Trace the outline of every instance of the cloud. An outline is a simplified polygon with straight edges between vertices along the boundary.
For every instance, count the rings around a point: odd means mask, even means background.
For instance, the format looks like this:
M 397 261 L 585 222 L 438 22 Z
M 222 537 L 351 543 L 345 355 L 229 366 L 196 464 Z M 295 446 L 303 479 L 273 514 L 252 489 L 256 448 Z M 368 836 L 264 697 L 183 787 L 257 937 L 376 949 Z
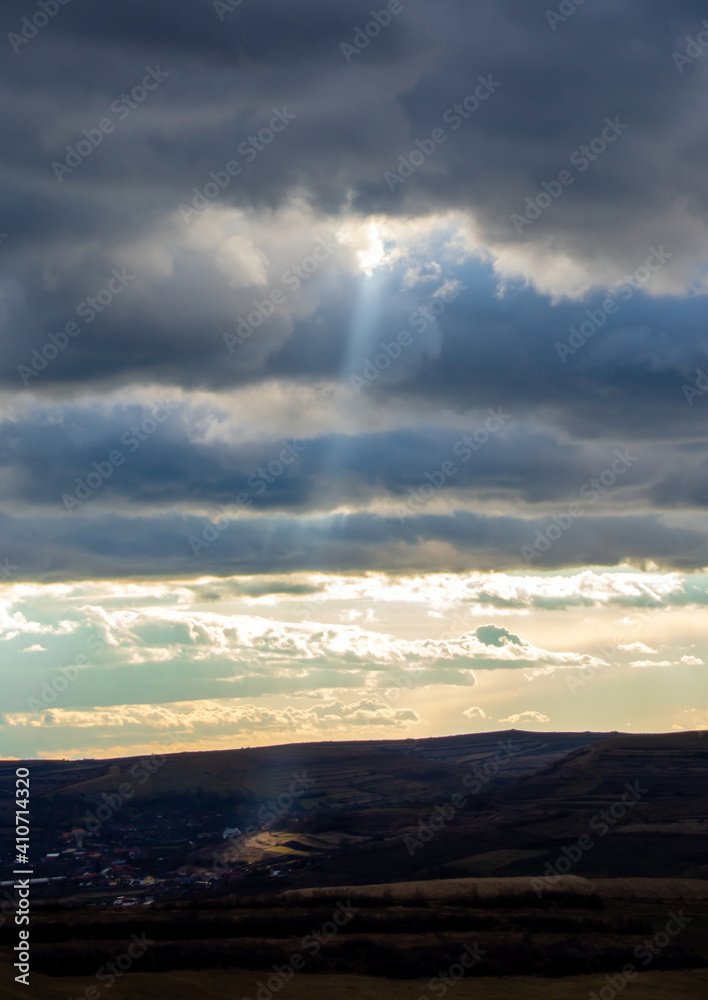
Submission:
M 137 598 L 140 588 L 129 588 L 119 606 L 111 607 L 111 601 L 70 600 L 72 620 L 64 620 L 58 629 L 24 617 L 31 604 L 26 593 L 15 602 L 20 609 L 7 616 L 8 632 L 0 637 L 23 648 L 22 634 L 40 629 L 55 642 L 44 641 L 50 654 L 34 677 L 8 665 L 6 673 L 11 680 L 4 711 L 20 710 L 47 697 L 52 707 L 58 696 L 50 690 L 59 661 L 72 676 L 68 691 L 62 679 L 61 705 L 114 705 L 127 685 L 136 700 L 157 704 L 203 698 L 254 697 L 336 691 L 366 690 L 373 696 L 404 679 L 409 690 L 443 684 L 471 688 L 477 683 L 476 671 L 533 669 L 546 673 L 558 670 L 600 669 L 608 664 L 596 655 L 540 648 L 492 623 L 447 638 L 408 638 L 355 623 L 318 621 L 315 607 L 309 621 L 291 621 L 259 615 L 211 611 L 184 604 L 184 590 L 178 586 L 172 606 L 155 604 L 149 588 L 145 589 L 142 608 Z M 24 622 L 24 633 L 13 626 L 19 618 Z
M 659 651 L 652 648 L 641 642 L 637 642 L 618 645 L 618 649 L 626 652 L 635 653 L 655 654 Z
M 10 612 L 10 606 L 6 601 L 0 599 L 0 641 L 9 641 L 25 635 L 38 634 L 49 636 L 67 636 L 76 630 L 77 626 L 76 622 L 66 619 L 53 624 L 36 621 L 29 621 L 21 611 Z M 34 649 L 41 648 L 35 645 Z
M 677 73 L 670 55 L 700 23 L 703 12 L 694 0 L 665 5 L 629 0 L 620 12 L 603 3 L 582 11 L 583 29 L 550 32 L 542 4 L 512 0 L 502 24 L 492 0 L 469 7 L 460 0 L 442 0 L 435 13 L 411 6 L 350 66 L 341 55 L 341 42 L 351 42 L 363 12 L 350 0 L 329 11 L 320 0 L 308 0 L 284 21 L 280 3 L 268 0 L 238 11 L 238 32 L 224 29 L 211 9 L 194 0 L 181 4 L 179 16 L 162 0 L 153 0 L 144 11 L 130 2 L 124 26 L 86 0 L 75 0 L 52 25 L 52 39 L 34 42 L 5 68 L 4 81 L 14 80 L 22 96 L 21 107 L 7 106 L 12 139 L 5 159 L 15 201 L 6 224 L 27 257 L 52 228 L 74 266 L 81 251 L 105 250 L 171 213 L 235 157 L 243 172 L 213 203 L 212 212 L 256 208 L 266 215 L 299 194 L 320 214 L 338 215 L 351 205 L 358 213 L 391 219 L 454 211 L 466 216 L 471 240 L 493 254 L 499 277 L 528 279 L 552 294 L 573 293 L 636 265 L 637 247 L 648 248 L 659 233 L 675 255 L 662 287 L 683 288 L 696 277 L 704 232 L 698 207 L 706 197 L 699 154 L 684 143 L 699 128 L 704 76 L 700 71 Z M 61 184 L 55 184 L 49 164 L 108 112 L 113 99 L 143 76 L 147 51 L 170 77 Z M 448 140 L 403 184 L 391 189 L 384 178 L 436 127 L 445 127 Z M 238 153 L 239 142 L 268 124 L 273 107 L 285 104 L 297 119 L 256 157 Z M 521 233 L 511 222 L 566 167 L 573 172 L 573 185 Z M 608 117 L 629 126 L 595 161 L 572 154 L 604 133 Z M 492 96 L 464 120 L 452 110 L 477 86 L 477 71 L 496 83 Z M 98 185 L 116 190 L 115 200 L 92 200 L 91 193 Z M 125 213 L 125 204 L 146 205 L 152 199 L 153 213 Z M 46 263 L 51 272 L 61 259 L 57 250 Z M 91 49 L 93 59 L 75 57 Z M 125 163 L 136 165 L 126 177 Z
M 477 718 L 486 719 L 487 717 L 486 712 L 481 708 L 476 706 L 467 709 L 462 712 L 463 715 L 470 719 Z
M 475 636 L 482 644 L 500 648 L 509 645 L 522 645 L 520 638 L 501 627 L 492 625 L 480 626 L 475 630 Z
M 472 572 L 390 573 L 383 571 L 362 574 L 312 571 L 249 575 L 203 576 L 179 579 L 70 581 L 59 583 L 6 583 L 2 589 L 9 606 L 36 607 L 38 602 L 56 607 L 59 601 L 98 603 L 131 600 L 138 606 L 169 604 L 213 604 L 223 600 L 244 602 L 251 610 L 284 601 L 315 615 L 332 602 L 342 602 L 345 612 L 363 613 L 354 606 L 365 603 L 367 616 L 373 608 L 412 604 L 444 614 L 461 610 L 486 617 L 491 613 L 525 614 L 536 609 L 561 612 L 574 609 L 633 608 L 653 610 L 701 607 L 708 602 L 708 573 L 662 573 L 655 571 L 636 572 L 623 567 L 619 572 L 611 569 L 576 570 L 562 574 L 509 574 L 499 571 L 486 573 Z M 619 623 L 632 625 L 631 618 Z M 630 643 L 619 648 L 638 645 L 646 644 Z
M 372 513 L 348 514 L 339 512 L 293 518 L 283 514 L 220 521 L 221 531 L 212 527 L 209 517 L 165 512 L 149 514 L 103 514 L 96 508 L 83 515 L 20 517 L 0 514 L 0 528 L 7 540 L 5 547 L 22 580 L 111 579 L 118 577 L 158 577 L 231 576 L 235 572 L 255 575 L 294 572 L 340 572 L 344 564 L 352 572 L 384 571 L 397 573 L 467 572 L 471 563 L 481 572 L 518 569 L 527 566 L 520 550 L 534 540 L 534 531 L 549 526 L 544 518 L 531 521 L 515 516 L 458 512 L 451 516 L 418 515 L 405 521 Z M 551 548 L 545 558 L 544 570 L 587 564 L 611 567 L 623 563 L 672 567 L 685 573 L 708 567 L 708 538 L 698 521 L 693 528 L 657 515 L 590 517 Z M 202 539 L 205 530 L 214 538 L 196 559 L 189 538 Z M 214 520 L 224 516 L 214 511 Z M 704 604 L 705 594 L 696 598 Z
M 521 722 L 550 723 L 550 718 L 537 711 L 528 710 L 517 714 L 514 714 L 506 718 L 499 720 L 500 722 L 514 724 Z
M 410 709 L 391 708 L 373 697 L 348 704 L 338 701 L 317 704 L 305 709 L 290 707 L 279 709 L 267 708 L 226 699 L 218 701 L 197 701 L 186 704 L 176 703 L 158 706 L 146 705 L 115 705 L 111 709 L 93 708 L 83 711 L 52 708 L 40 713 L 10 713 L 5 716 L 6 725 L 19 728 L 51 727 L 55 729 L 92 729 L 101 730 L 123 727 L 134 732 L 145 728 L 185 734 L 200 732 L 206 729 L 217 728 L 233 733 L 312 731 L 327 730 L 342 731 L 346 725 L 404 728 L 420 721 L 418 714 Z
M 385 719 L 366 701 L 405 668 L 415 687 L 473 686 L 477 670 L 527 669 L 535 676 L 605 664 L 595 658 L 524 639 L 524 620 L 615 609 L 657 612 L 642 642 L 625 642 L 623 659 L 665 654 L 659 614 L 708 604 L 708 436 L 704 427 L 706 335 L 708 181 L 701 142 L 708 78 L 702 58 L 679 71 L 675 59 L 706 15 L 698 0 L 593 2 L 553 32 L 541 0 L 490 0 L 411 4 L 357 55 L 344 56 L 366 12 L 355 0 L 245 3 L 223 21 L 205 0 L 126 0 L 119 6 L 74 0 L 0 69 L 0 103 L 4 116 L 0 319 L 0 594 L 7 712 L 22 711 L 61 664 L 84 658 L 59 711 L 112 711 L 113 702 L 155 705 L 302 697 L 327 690 L 327 702 Z M 134 106 L 119 106 L 148 71 L 163 81 Z M 620 480 L 607 476 L 618 451 L 637 456 Z M 680 670 L 702 665 L 684 647 L 665 656 Z M 527 562 L 529 547 L 552 531 L 558 538 Z M 108 115 L 114 127 L 95 144 L 86 139 Z M 165 402 L 179 404 L 164 422 L 154 418 Z M 8 7 L 6 34 L 21 27 Z M 447 633 L 427 638 L 422 623 Z

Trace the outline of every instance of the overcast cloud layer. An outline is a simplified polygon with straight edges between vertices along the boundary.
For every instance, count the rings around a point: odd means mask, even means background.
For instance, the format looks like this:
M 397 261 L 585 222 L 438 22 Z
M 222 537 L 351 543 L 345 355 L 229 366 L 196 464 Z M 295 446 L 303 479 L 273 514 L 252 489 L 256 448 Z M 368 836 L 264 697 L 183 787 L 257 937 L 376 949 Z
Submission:
M 284 589 L 317 593 L 311 579 L 385 579 L 378 597 L 432 578 L 484 580 L 482 607 L 502 616 L 552 608 L 575 615 L 608 580 L 632 579 L 642 601 L 667 600 L 675 608 L 704 606 L 708 542 L 707 134 L 708 40 L 705 6 L 695 0 L 589 0 L 567 15 L 539 0 L 401 0 L 392 16 L 357 0 L 245 0 L 241 3 L 65 0 L 48 18 L 27 5 L 2 11 L 0 265 L 0 585 L 90 583 L 90 606 L 112 581 L 209 581 L 228 620 L 231 582 L 236 577 L 279 601 Z M 415 726 L 421 706 L 377 708 L 363 679 L 382 659 L 423 659 L 436 684 L 466 687 L 471 669 L 487 670 L 487 646 L 469 622 L 441 646 L 408 647 L 403 598 L 374 655 L 363 633 L 301 633 L 323 675 L 274 676 L 271 654 L 240 679 L 213 673 L 179 685 L 179 703 L 327 690 L 331 712 L 281 715 L 288 706 L 269 704 L 270 722 L 289 734 L 336 716 L 342 725 Z M 88 685 L 69 712 L 121 705 L 137 732 L 153 718 L 133 706 L 167 700 L 154 676 L 136 701 L 118 678 L 151 632 L 187 628 L 174 617 L 153 622 L 142 603 L 134 627 L 117 621 L 115 687 Z M 518 622 L 505 622 L 504 669 L 582 664 L 590 652 L 551 632 L 528 639 Z M 493 717 L 542 724 L 548 707 L 513 703 Z M 224 628 L 231 657 L 245 663 L 240 626 L 199 621 L 199 628 Z M 233 703 L 219 723 L 256 724 L 258 709 Z M 12 728 L 39 726 L 23 695 L 12 708 Z M 185 663 L 173 634 L 160 654 L 177 676 Z M 692 670 L 689 637 L 661 662 Z M 467 723 L 493 718 L 482 704 L 464 705 Z M 284 642 L 295 641 L 281 607 L 273 625 Z M 190 727 L 201 713 L 188 707 L 171 716 Z M 589 576 L 588 567 L 621 567 L 620 575 Z M 362 674 L 348 674 L 337 657 L 356 659 Z M 620 586 L 604 607 L 629 599 Z
M 529 565 L 520 552 L 545 519 L 561 512 L 629 445 L 637 460 L 539 562 L 549 566 L 652 561 L 676 568 L 708 564 L 703 513 L 708 493 L 702 369 L 705 365 L 705 96 L 708 60 L 681 60 L 705 13 L 700 3 L 591 3 L 563 21 L 539 3 L 409 3 L 359 53 L 351 46 L 371 8 L 357 3 L 247 1 L 228 13 L 202 2 L 122 4 L 118 10 L 72 0 L 28 41 L 19 35 L 20 13 L 5 13 L 8 52 L 0 69 L 6 125 L 3 131 L 2 426 L 0 501 L 7 516 L 7 553 L 19 576 L 192 573 L 196 566 L 186 538 L 199 533 L 198 520 L 248 492 L 236 524 L 199 557 L 199 568 L 221 573 L 246 560 L 254 572 L 279 568 L 454 568 Z M 297 460 L 258 494 L 247 483 L 295 437 Z M 505 415 L 502 427 L 462 463 L 462 435 L 483 430 L 490 411 Z M 166 399 L 183 405 L 142 441 L 127 434 Z M 81 482 L 118 449 L 124 461 L 80 506 Z M 442 486 L 423 503 L 411 496 L 432 477 Z M 453 460 L 457 471 L 441 480 L 439 467 Z

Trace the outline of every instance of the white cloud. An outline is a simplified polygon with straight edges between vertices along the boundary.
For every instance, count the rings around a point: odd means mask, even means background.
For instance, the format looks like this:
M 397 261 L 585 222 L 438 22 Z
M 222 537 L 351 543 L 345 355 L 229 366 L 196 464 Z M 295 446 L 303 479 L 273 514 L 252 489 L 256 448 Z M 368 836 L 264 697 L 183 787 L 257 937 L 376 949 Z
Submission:
M 527 722 L 546 723 L 550 722 L 550 718 L 537 711 L 528 710 L 517 714 L 512 715 L 506 718 L 498 720 L 500 722 L 514 724 L 521 722 Z
M 234 733 L 274 731 L 278 732 L 342 730 L 351 725 L 404 728 L 421 720 L 413 710 L 392 708 L 373 697 L 347 704 L 341 701 L 322 702 L 303 709 L 288 706 L 282 709 L 261 707 L 229 699 L 160 705 L 118 705 L 107 709 L 95 707 L 87 710 L 50 709 L 37 713 L 11 713 L 5 716 L 7 725 L 14 727 L 40 727 L 98 729 L 121 727 L 132 729 L 146 728 L 179 733 L 193 733 L 204 728 L 222 728 Z
M 62 620 L 55 624 L 51 624 L 28 620 L 21 611 L 11 612 L 12 600 L 0 600 L 0 641 L 9 641 L 26 634 L 61 635 L 67 635 L 73 633 L 79 626 L 79 622 L 68 620 Z
M 463 710 L 462 714 L 468 718 L 472 719 L 477 717 L 479 718 L 486 719 L 487 717 L 486 713 L 481 707 L 476 706 Z
M 130 600 L 139 606 L 160 603 L 202 603 L 205 599 L 241 600 L 255 605 L 279 602 L 301 605 L 305 592 L 308 604 L 317 607 L 337 602 L 375 606 L 389 604 L 424 605 L 426 611 L 447 612 L 458 608 L 470 613 L 518 613 L 532 609 L 559 611 L 574 607 L 584 608 L 619 607 L 656 609 L 669 606 L 687 607 L 708 603 L 708 574 L 695 574 L 586 570 L 562 575 L 510 575 L 503 573 L 432 573 L 401 577 L 380 572 L 349 576 L 321 573 L 296 573 L 289 577 L 290 591 L 282 589 L 283 575 L 261 575 L 255 588 L 253 578 L 240 576 L 140 583 L 121 581 L 96 581 L 61 584 L 20 583 L 3 587 L 3 594 L 13 603 L 50 598 L 72 601 L 81 595 L 95 603 Z M 247 418 L 255 428 L 252 439 L 274 434 L 280 427 L 268 423 L 275 405 L 289 405 L 282 413 L 292 430 L 296 407 L 301 414 L 310 413 L 311 407 L 294 403 L 292 390 L 283 385 L 276 396 L 268 395 L 262 385 L 256 390 L 242 390 L 247 395 L 230 394 L 227 400 L 220 397 L 221 416 L 214 417 L 212 400 L 210 423 L 193 427 L 194 440 L 214 440 L 224 430 L 223 442 L 233 441 L 236 430 L 226 432 L 224 421 L 238 429 Z M 305 433 L 314 432 L 323 422 L 330 426 L 330 414 L 317 410 Z M 154 391 L 143 394 L 145 403 L 154 401 Z
M 87 621 L 100 630 L 103 640 L 120 662 L 140 665 L 176 659 L 197 664 L 220 663 L 233 680 L 287 668 L 302 668 L 306 674 L 319 669 L 347 672 L 386 671 L 405 668 L 418 684 L 430 683 L 435 673 L 444 670 L 460 684 L 474 684 L 473 669 L 502 669 L 532 667 L 579 669 L 606 664 L 594 656 L 540 649 L 497 625 L 483 625 L 454 639 L 405 639 L 350 624 L 291 623 L 247 615 L 227 615 L 181 608 L 110 609 L 86 605 L 80 609 Z

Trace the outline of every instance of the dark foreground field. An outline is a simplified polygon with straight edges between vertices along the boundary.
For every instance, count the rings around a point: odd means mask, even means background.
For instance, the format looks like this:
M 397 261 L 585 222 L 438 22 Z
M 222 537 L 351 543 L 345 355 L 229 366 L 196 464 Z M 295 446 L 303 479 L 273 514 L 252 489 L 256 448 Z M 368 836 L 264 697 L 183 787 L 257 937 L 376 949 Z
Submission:
M 114 1000 L 240 1000 L 245 997 L 255 1000 L 262 977 L 259 973 L 239 970 L 232 971 L 184 972 L 153 975 L 138 973 L 117 981 L 107 994 Z M 594 975 L 555 980 L 527 977 L 464 980 L 451 984 L 445 996 L 450 1000 L 582 1000 L 608 986 L 604 976 Z M 309 975 L 301 972 L 279 995 L 291 1000 L 415 1000 L 421 997 L 431 998 L 442 994 L 430 992 L 425 981 L 408 982 L 353 975 Z M 699 1000 L 708 994 L 708 971 L 689 972 L 647 972 L 628 984 L 622 994 L 623 1000 Z M 35 1000 L 63 1000 L 84 997 L 87 989 L 96 985 L 95 979 L 70 977 L 60 983 L 48 977 L 35 976 L 30 991 L 13 984 L 4 995 L 10 1000 L 25 1000 L 29 994 Z
M 32 997 L 100 999 L 109 989 L 112 996 L 179 999 L 199 984 L 198 995 L 266 1000 L 281 994 L 291 998 L 341 995 L 361 998 L 442 996 L 509 997 L 580 997 L 605 989 L 600 1000 L 610 1000 L 610 988 L 638 998 L 702 997 L 708 981 L 708 883 L 698 880 L 650 879 L 587 880 L 569 876 L 540 892 L 532 879 L 459 879 L 385 885 L 311 889 L 257 898 L 239 897 L 137 910 L 50 909 L 37 912 L 32 931 Z M 0 935 L 2 961 L 9 963 L 12 932 Z M 139 943 L 134 962 L 127 959 L 132 943 Z M 25 996 L 18 985 L 10 995 Z
M 39 869 L 53 880 L 33 886 L 30 989 L 14 983 L 11 952 L 18 932 L 10 918 L 0 928 L 0 980 L 11 987 L 4 995 L 64 999 L 207 997 L 258 1000 L 343 997 L 427 1000 L 434 997 L 531 998 L 698 1000 L 708 987 L 708 748 L 703 733 L 633 736 L 512 733 L 460 738 L 411 744 L 318 745 L 306 747 L 167 757 L 106 822 L 86 831 L 71 829 L 131 776 L 132 762 L 94 763 L 39 769 L 33 803 Z M 309 785 L 290 807 L 259 822 L 266 796 L 281 795 L 296 766 Z M 254 832 L 224 837 L 224 827 L 255 822 Z M 43 863 L 42 852 L 56 843 L 62 853 Z

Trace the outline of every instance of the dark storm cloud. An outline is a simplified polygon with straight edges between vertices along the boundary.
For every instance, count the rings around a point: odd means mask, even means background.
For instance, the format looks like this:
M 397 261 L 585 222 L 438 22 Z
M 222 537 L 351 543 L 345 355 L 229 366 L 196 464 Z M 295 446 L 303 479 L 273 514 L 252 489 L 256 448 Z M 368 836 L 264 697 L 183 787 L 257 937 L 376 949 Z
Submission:
M 386 281 L 365 341 L 352 348 L 350 338 L 360 292 L 357 280 L 343 273 L 315 275 L 312 283 L 320 299 L 306 318 L 289 320 L 278 312 L 230 352 L 222 336 L 224 329 L 236 334 L 239 316 L 247 317 L 254 301 L 266 299 L 263 288 L 229 289 L 226 276 L 180 263 L 173 278 L 157 280 L 148 290 L 138 273 L 93 322 L 87 326 L 76 313 L 88 287 L 95 296 L 112 274 L 108 262 L 88 268 L 83 287 L 37 293 L 28 308 L 39 312 L 59 295 L 64 300 L 47 332 L 29 341 L 20 317 L 26 302 L 14 288 L 8 291 L 6 308 L 18 317 L 4 350 L 16 364 L 4 366 L 6 385 L 20 389 L 71 389 L 79 378 L 116 384 L 143 381 L 194 388 L 204 385 L 218 390 L 276 379 L 291 381 L 294 389 L 318 379 L 340 379 L 360 392 L 355 402 L 400 400 L 430 415 L 448 405 L 464 413 L 472 400 L 478 409 L 503 407 L 519 420 L 537 415 L 580 437 L 616 437 L 617 441 L 659 438 L 689 439 L 703 434 L 700 396 L 689 406 L 682 386 L 695 384 L 697 370 L 708 362 L 704 297 L 650 299 L 639 287 L 626 302 L 618 294 L 615 313 L 596 324 L 591 318 L 601 316 L 607 293 L 551 307 L 545 297 L 529 289 L 496 296 L 494 277 L 482 266 L 454 267 L 449 272 L 464 288 L 437 321 L 427 322 L 416 310 L 429 308 L 435 283 L 401 293 L 402 267 L 395 268 Z M 55 336 L 73 319 L 82 331 L 38 373 L 36 351 L 46 348 L 48 331 Z M 365 368 L 401 331 L 409 334 L 410 346 L 384 371 Z
M 700 104 L 705 74 L 700 60 L 680 74 L 670 55 L 705 12 L 699 3 L 590 3 L 554 32 L 548 24 L 546 3 L 412 3 L 348 65 L 339 48 L 370 13 L 369 5 L 246 1 L 221 21 L 209 3 L 131 3 L 113 7 L 72 0 L 34 39 L 4 60 L 6 126 L 0 148 L 8 178 L 2 227 L 7 231 L 7 330 L 2 375 L 9 386 L 19 386 L 16 370 L 29 351 L 74 317 L 78 305 L 108 281 L 119 248 L 146 235 L 232 159 L 240 142 L 268 123 L 274 107 L 288 107 L 297 117 L 251 164 L 220 195 L 218 205 L 276 206 L 296 191 L 335 215 L 351 196 L 359 209 L 397 215 L 451 209 L 472 211 L 489 240 L 614 262 L 618 270 L 637 264 L 652 242 L 667 244 L 680 271 L 694 252 L 706 195 Z M 222 386 L 254 375 L 232 358 L 226 366 L 218 333 L 204 344 L 205 328 L 218 330 L 250 303 L 258 288 L 234 294 L 226 277 L 189 249 L 176 252 L 175 273 L 160 280 L 143 275 L 135 259 L 136 286 L 99 319 L 100 337 L 84 336 L 42 376 L 46 384 L 118 378 Z M 573 185 L 518 236 L 509 220 L 567 165 L 570 155 L 604 128 L 604 118 L 620 115 L 631 126 Z M 445 349 L 458 378 L 469 362 L 483 361 L 488 372 L 508 363 L 493 325 L 463 314 L 460 331 L 474 325 L 493 340 L 480 358 L 465 356 L 483 337 L 450 338 Z M 441 124 L 450 134 L 432 159 L 392 192 L 383 177 L 405 154 Z M 114 120 L 115 130 L 58 184 L 51 167 L 107 114 Z M 443 113 L 477 86 L 478 74 L 490 74 L 503 85 L 457 129 L 441 120 Z M 123 121 L 109 107 L 143 77 L 146 65 L 159 68 L 165 79 Z M 285 352 L 281 365 L 303 370 L 316 323 L 294 330 L 301 343 Z M 619 347 L 614 367 L 634 367 L 645 335 L 640 324 Z M 343 316 L 323 303 L 318 319 L 328 340 L 337 342 Z M 680 360 L 684 350 L 679 330 L 671 347 Z M 288 340 L 287 324 L 275 318 L 281 341 Z M 517 334 L 534 351 L 527 328 Z M 567 380 L 567 396 L 576 398 L 578 388 Z M 5 16 L 9 32 L 18 16 Z M 551 322 L 539 314 L 537 328 Z
M 230 354 L 222 338 L 312 245 L 352 212 L 404 219 L 436 212 L 468 213 L 486 242 L 538 283 L 563 259 L 587 268 L 595 286 L 623 280 L 658 246 L 670 254 L 659 278 L 675 293 L 699 280 L 708 196 L 704 119 L 708 58 L 677 68 L 671 54 L 700 30 L 706 10 L 698 1 L 590 0 L 552 31 L 545 0 L 413 1 L 348 64 L 341 47 L 370 16 L 371 5 L 357 2 L 246 0 L 221 21 L 210 2 L 127 2 L 117 5 L 71 0 L 17 53 L 8 40 L 0 71 L 0 156 L 6 181 L 0 200 L 2 246 L 0 378 L 9 395 L 30 391 L 60 399 L 78 390 L 135 384 L 227 390 L 282 378 L 298 386 L 360 374 L 381 343 L 410 328 L 410 312 L 429 299 L 434 283 L 400 293 L 407 262 L 387 274 L 365 340 L 351 335 L 363 291 L 344 249 L 239 350 Z M 514 508 L 509 518 L 413 512 L 402 521 L 367 514 L 314 521 L 287 519 L 379 498 L 403 499 L 446 459 L 458 436 L 431 429 L 321 435 L 252 507 L 272 520 L 235 523 L 195 559 L 185 539 L 203 530 L 191 511 L 226 504 L 279 443 L 197 445 L 178 414 L 118 470 L 90 504 L 116 509 L 100 516 L 91 505 L 69 518 L 61 508 L 61 494 L 111 452 L 133 417 L 128 413 L 86 418 L 67 407 L 59 423 L 42 412 L 2 426 L 3 498 L 13 512 L 31 503 L 34 513 L 8 521 L 7 554 L 22 575 L 58 580 L 66 576 L 358 568 L 520 565 L 519 551 L 548 522 L 521 517 L 568 501 L 618 447 L 637 442 L 643 460 L 622 481 L 639 513 L 586 517 L 540 557 L 547 566 L 651 559 L 682 568 L 707 563 L 705 537 L 698 528 L 672 526 L 642 510 L 702 512 L 708 495 L 700 404 L 689 407 L 681 388 L 708 359 L 704 296 L 651 299 L 640 290 L 563 360 L 557 346 L 604 304 L 604 290 L 570 304 L 517 285 L 500 297 L 490 266 L 457 264 L 439 277 L 459 279 L 467 290 L 415 339 L 409 354 L 366 388 L 356 405 L 407 406 L 424 422 L 442 410 L 501 408 L 529 426 L 494 439 L 441 490 L 465 508 L 481 497 Z M 179 214 L 215 171 L 228 182 L 214 204 L 242 208 L 253 223 L 227 264 L 218 258 L 227 236 L 215 232 L 205 250 L 202 213 L 186 223 Z M 295 194 L 311 205 L 309 220 L 272 252 L 278 268 L 258 276 L 259 224 L 271 237 Z M 440 127 L 447 139 L 402 183 L 390 180 L 405 157 Z M 559 192 L 558 173 L 571 168 L 572 182 L 529 224 L 511 222 L 545 189 Z M 278 115 L 295 115 L 255 157 L 237 150 Z M 68 171 L 56 167 L 107 116 L 114 127 Z M 26 375 L 33 356 L 72 322 L 81 325 L 40 371 Z M 452 106 L 477 90 L 481 76 L 489 94 L 466 119 Z M 602 153 L 573 153 L 609 129 L 607 119 L 620 123 Z M 87 325 L 87 301 L 108 287 L 110 303 Z M 123 99 L 151 73 L 156 86 L 130 104 Z M 24 9 L 3 14 L 4 33 L 18 31 Z M 230 180 L 224 170 L 236 158 L 243 170 Z
M 554 522 L 547 518 L 528 521 L 512 517 L 485 517 L 467 512 L 449 516 L 420 515 L 403 521 L 368 514 L 331 516 L 314 519 L 271 518 L 235 520 L 208 536 L 214 538 L 194 555 L 189 538 L 203 539 L 206 523 L 203 518 L 162 515 L 150 517 L 16 518 L 0 515 L 9 579 L 69 580 L 86 578 L 149 577 L 250 574 L 311 570 L 340 572 L 369 570 L 412 571 L 463 571 L 528 567 L 521 548 L 533 546 L 537 531 L 546 532 Z M 607 516 L 582 519 L 530 563 L 533 569 L 573 566 L 655 562 L 665 567 L 688 570 L 708 565 L 708 546 L 704 530 L 671 526 L 654 516 Z
M 692 0 L 672 4 L 634 0 L 621 5 L 595 0 L 554 32 L 548 24 L 545 1 L 508 0 L 502 7 L 492 0 L 470 5 L 457 0 L 412 3 L 348 65 L 339 48 L 370 15 L 370 4 L 308 1 L 294 6 L 275 0 L 247 0 L 221 23 L 210 3 L 124 3 L 115 7 L 74 0 L 27 46 L 5 60 L 5 76 L 20 81 L 20 94 L 7 104 L 14 128 L 4 141 L 7 160 L 37 182 L 48 174 L 48 124 L 58 116 L 87 121 L 130 85 L 147 61 L 160 61 L 171 77 L 135 116 L 157 101 L 161 119 L 138 141 L 127 128 L 81 166 L 82 183 L 112 179 L 130 188 L 134 199 L 164 208 L 208 171 L 230 157 L 237 134 L 255 127 L 273 102 L 290 102 L 298 115 L 298 127 L 285 137 L 287 155 L 267 157 L 224 196 L 225 201 L 276 200 L 298 185 L 325 206 L 343 205 L 351 187 L 361 209 L 394 212 L 468 206 L 482 219 L 488 234 L 502 241 L 515 239 L 510 215 L 565 166 L 573 151 L 603 130 L 605 116 L 626 118 L 630 131 L 529 231 L 541 240 L 603 255 L 611 232 L 621 258 L 649 217 L 659 221 L 675 202 L 689 194 L 693 213 L 705 207 L 704 146 L 694 131 L 703 75 L 700 62 L 680 74 L 671 57 L 690 30 L 700 30 L 705 6 Z M 474 113 L 435 154 L 435 169 L 421 169 L 392 194 L 382 177 L 414 143 L 442 124 L 443 112 L 476 88 L 478 74 L 490 74 L 503 84 L 488 105 Z M 14 13 L 4 19 L 9 32 L 19 19 Z M 227 128 L 219 112 L 230 105 Z
M 540 412 L 575 435 L 594 437 L 609 432 L 636 438 L 703 434 L 700 420 L 696 420 L 698 400 L 691 410 L 681 386 L 695 383 L 697 367 L 706 368 L 708 341 L 704 320 L 706 304 L 705 296 L 652 298 L 635 289 L 630 298 L 615 293 L 616 313 L 602 317 L 603 304 L 609 301 L 607 292 L 591 295 L 582 302 L 563 303 L 550 308 L 546 299 L 528 288 L 498 298 L 481 275 L 465 271 L 464 278 L 470 289 L 441 319 L 444 331 L 440 356 L 405 382 L 386 391 L 408 398 L 424 397 L 432 406 L 455 400 L 460 408 L 472 397 L 478 405 L 504 405 L 519 416 Z
M 110 411 L 67 407 L 32 412 L 29 418 L 0 423 L 1 502 L 13 509 L 74 513 L 99 507 L 101 513 L 130 509 L 139 515 L 170 507 L 188 514 L 203 508 L 210 515 L 245 491 L 249 512 L 321 513 L 345 504 L 352 508 L 383 500 L 393 501 L 402 518 L 421 513 L 431 502 L 443 500 L 460 507 L 478 506 L 481 500 L 506 503 L 522 514 L 536 513 L 539 505 L 579 502 L 651 508 L 702 508 L 708 492 L 708 469 L 704 443 L 639 443 L 620 448 L 611 442 L 570 442 L 547 430 L 534 430 L 514 422 L 514 413 L 500 408 L 468 413 L 464 421 L 445 429 L 394 429 L 377 433 L 305 435 L 262 433 L 257 440 L 244 440 L 234 425 L 218 438 L 204 436 L 204 409 L 168 400 L 148 406 L 117 406 Z

